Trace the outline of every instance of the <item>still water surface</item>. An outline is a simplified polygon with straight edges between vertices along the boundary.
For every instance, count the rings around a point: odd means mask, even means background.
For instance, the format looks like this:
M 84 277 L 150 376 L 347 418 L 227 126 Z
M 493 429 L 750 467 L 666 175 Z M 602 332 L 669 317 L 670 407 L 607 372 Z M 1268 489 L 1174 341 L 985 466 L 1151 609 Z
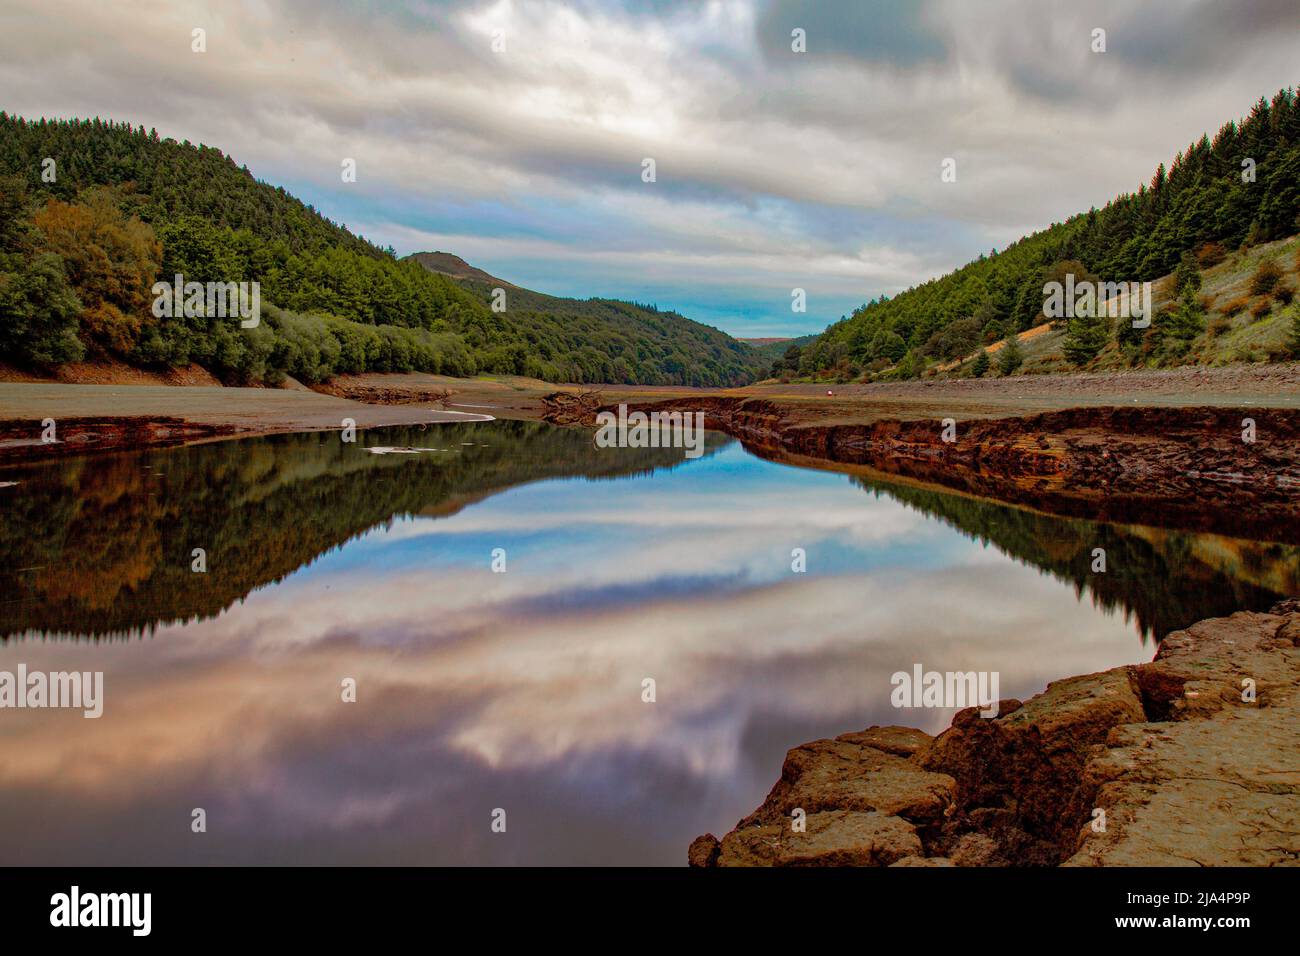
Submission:
M 0 543 L 0 670 L 100 670 L 106 675 L 103 718 L 62 710 L 0 710 L 0 864 L 205 863 L 681 864 L 694 835 L 726 831 L 763 799 L 791 745 L 890 722 L 941 730 L 952 711 L 892 708 L 890 674 L 911 669 L 998 671 L 1002 696 L 1029 697 L 1057 678 L 1150 659 L 1162 634 L 1201 618 L 1300 592 L 1300 550 L 1212 536 L 1066 520 L 931 490 L 767 462 L 720 435 L 697 461 L 668 449 L 595 449 L 588 433 L 533 424 L 497 422 L 364 432 L 355 446 L 330 435 L 282 436 L 72 460 L 0 472 Z M 374 454 L 365 446 L 423 447 L 421 454 Z M 1107 573 L 1090 572 L 1095 547 L 1107 550 Z M 192 809 L 206 810 L 207 833 L 191 833 Z M 356 703 L 341 701 L 343 679 L 356 679 Z M 192 571 L 194 548 L 205 549 L 207 573 Z M 806 552 L 806 573 L 791 571 L 793 549 Z M 495 809 L 506 810 L 506 833 L 491 832 Z M 656 702 L 642 702 L 644 679 L 655 680 Z M 505 573 L 492 571 L 494 549 L 504 549 Z

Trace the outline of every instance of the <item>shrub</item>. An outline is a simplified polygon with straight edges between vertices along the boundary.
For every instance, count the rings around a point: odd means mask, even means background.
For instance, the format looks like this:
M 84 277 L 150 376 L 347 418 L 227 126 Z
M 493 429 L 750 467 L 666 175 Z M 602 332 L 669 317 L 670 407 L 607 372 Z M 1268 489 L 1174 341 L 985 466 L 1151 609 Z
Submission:
M 1272 304 L 1271 299 L 1264 297 L 1259 299 L 1251 309 L 1251 313 L 1254 319 L 1258 320 L 1268 315 L 1272 308 Z
M 1202 269 L 1209 268 L 1223 261 L 1227 257 L 1227 252 L 1219 242 L 1208 242 L 1199 247 L 1196 253 L 1197 262 Z
M 988 322 L 984 327 L 982 331 L 982 343 L 989 344 L 1005 337 L 1007 331 L 1003 322 L 994 318 Z
M 926 367 L 925 359 L 914 349 L 908 351 L 891 374 L 891 378 L 907 380 L 919 377 Z
M 1168 316 L 1165 323 L 1166 330 L 1171 340 L 1170 344 L 1172 352 L 1181 355 L 1187 352 L 1191 342 L 1205 330 L 1205 316 L 1193 286 L 1189 284 L 1184 286 L 1178 305 Z
M 1295 294 L 1295 289 L 1288 283 L 1282 282 L 1277 285 L 1273 291 L 1273 296 L 1282 306 L 1289 305 L 1292 301 Z
M 0 255 L 0 353 L 26 363 L 48 365 L 79 360 L 85 355 L 85 349 L 77 335 L 80 301 L 67 283 L 61 258 L 51 253 L 43 253 L 21 262 L 14 262 L 12 272 L 5 265 L 7 257 Z
M 1252 277 L 1250 289 L 1252 295 L 1269 295 L 1281 279 L 1283 274 L 1281 269 L 1271 260 L 1265 260 L 1260 263 Z
M 1249 306 L 1251 301 L 1249 296 L 1240 296 L 1224 303 L 1219 310 L 1225 316 L 1230 318 L 1236 315 L 1243 313 Z

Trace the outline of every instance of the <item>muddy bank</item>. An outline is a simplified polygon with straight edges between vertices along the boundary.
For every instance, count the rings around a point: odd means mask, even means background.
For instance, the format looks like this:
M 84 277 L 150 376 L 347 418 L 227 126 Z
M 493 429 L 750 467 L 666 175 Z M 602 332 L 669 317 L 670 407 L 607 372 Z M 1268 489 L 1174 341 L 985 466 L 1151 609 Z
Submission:
M 379 383 L 341 376 L 331 381 L 312 386 L 311 390 L 317 393 L 369 404 L 396 405 L 427 403 L 435 405 L 444 405 L 452 395 L 451 389 L 445 387 Z
M 561 392 L 532 380 L 459 380 L 415 375 L 342 377 L 319 391 L 197 387 L 0 384 L 0 463 L 55 455 L 238 435 L 337 429 L 349 418 L 360 428 L 494 417 L 591 426 L 597 411 L 624 401 L 634 410 L 703 410 L 708 426 L 734 435 L 760 456 L 805 464 L 849 465 L 1068 517 L 1214 533 L 1266 541 L 1300 543 L 1300 409 L 1280 404 L 1224 405 L 1206 395 L 1206 404 L 1079 405 L 1033 412 L 1034 401 L 1024 398 L 1015 407 L 994 404 L 995 390 L 968 388 L 969 397 L 908 382 L 926 398 L 869 394 L 812 399 L 715 392 L 670 393 L 660 390 L 577 389 Z M 63 446 L 40 443 L 42 420 L 56 418 L 62 438 L 77 437 Z M 1244 418 L 1255 421 L 1255 442 L 1242 441 Z M 951 441 L 944 441 L 944 419 L 952 418 Z
M 44 439 L 45 430 L 40 422 L 0 422 L 0 463 L 147 447 L 162 447 L 230 435 L 235 432 L 233 426 L 187 421 L 174 417 L 115 416 L 111 417 L 78 417 L 57 419 L 52 442 Z
M 216 387 L 119 386 L 0 382 L 0 464 L 34 461 L 66 455 L 130 449 L 261 434 L 339 430 L 350 420 L 358 430 L 393 425 L 420 425 L 440 422 L 489 420 L 493 415 L 476 410 L 447 410 L 424 403 L 396 406 L 369 404 L 305 390 Z M 54 421 L 56 442 L 43 441 L 49 420 Z
M 1300 601 L 1285 601 L 1266 614 L 1244 612 L 1202 622 L 1168 636 L 1152 662 L 1059 681 L 1029 701 L 1003 700 L 996 719 L 981 718 L 974 708 L 959 712 L 948 730 L 934 738 L 908 727 L 877 727 L 791 749 L 777 782 L 762 805 L 720 840 L 709 833 L 694 840 L 687 851 L 691 866 L 861 865 L 880 866 L 1155 866 L 1296 865 L 1300 862 Z
M 836 463 L 868 466 L 880 472 L 1063 515 L 1101 521 L 1144 524 L 1292 543 L 1300 542 L 1300 410 L 1268 407 L 1079 407 L 1018 417 L 887 420 L 853 423 L 820 423 L 803 420 L 782 403 L 766 399 L 717 396 L 629 404 L 629 410 L 704 411 L 706 426 L 734 435 L 759 455 L 772 458 L 794 455 Z M 549 397 L 547 419 L 559 423 L 592 423 L 597 412 L 607 408 L 567 393 Z M 1246 435 L 1247 421 L 1254 423 L 1254 435 Z

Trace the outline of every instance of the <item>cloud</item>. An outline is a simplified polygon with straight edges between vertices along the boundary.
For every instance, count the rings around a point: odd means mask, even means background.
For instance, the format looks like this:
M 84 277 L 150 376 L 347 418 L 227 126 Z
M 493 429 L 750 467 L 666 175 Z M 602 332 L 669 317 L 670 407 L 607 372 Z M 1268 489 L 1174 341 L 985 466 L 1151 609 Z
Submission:
M 813 332 L 871 296 L 899 291 L 1144 182 L 1157 163 L 1294 80 L 1300 36 L 1288 27 L 1292 4 L 1269 0 L 1226 6 L 1203 0 L 1078 5 L 1064 1 L 792 4 L 782 0 L 634 3 L 484 0 L 379 5 L 278 0 L 144 2 L 129 19 L 92 0 L 10 0 L 0 46 L 1 107 L 28 116 L 110 116 L 222 148 L 254 171 L 400 253 L 447 248 L 504 278 L 554 293 L 648 298 L 741 335 Z M 344 186 L 338 174 L 343 156 L 358 160 L 358 182 Z M 809 314 L 788 309 L 793 286 L 810 290 Z M 808 31 L 808 52 L 792 53 L 788 33 L 795 25 Z M 190 53 L 190 30 L 208 30 L 208 53 Z M 939 182 L 940 162 L 957 158 L 958 183 Z M 1094 27 L 1107 29 L 1107 53 L 1089 50 Z M 656 159 L 657 181 L 640 179 L 646 157 Z
M 891 0 L 857 0 L 851 3 L 811 4 L 797 0 L 777 0 L 767 5 L 758 25 L 758 33 L 763 51 L 771 63 L 788 62 L 792 52 L 791 30 L 804 29 L 809 50 L 868 61 L 910 67 L 926 61 L 940 60 L 947 54 L 944 39 L 925 22 L 925 7 L 921 4 L 895 2 Z

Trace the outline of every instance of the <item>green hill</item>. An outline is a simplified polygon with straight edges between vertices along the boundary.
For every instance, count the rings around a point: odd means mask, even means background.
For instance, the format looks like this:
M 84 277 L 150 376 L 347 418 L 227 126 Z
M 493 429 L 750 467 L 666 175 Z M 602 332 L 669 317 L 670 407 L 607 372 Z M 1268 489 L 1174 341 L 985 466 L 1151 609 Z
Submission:
M 598 363 L 606 378 L 588 380 L 653 384 L 701 384 L 726 385 L 747 383 L 768 366 L 770 360 L 760 352 L 716 329 L 650 305 L 602 298 L 578 299 L 552 296 L 520 287 L 494 277 L 449 253 L 416 253 L 403 261 L 418 261 L 428 270 L 451 276 L 460 286 L 490 308 L 495 290 L 501 289 L 509 315 L 532 330 L 541 330 L 590 363 Z M 681 382 L 681 376 L 698 377 L 702 371 L 704 380 Z
M 751 349 L 719 331 L 668 313 L 627 303 L 521 300 L 495 312 L 478 292 L 367 242 L 280 189 L 260 181 L 218 149 L 162 138 L 154 131 L 101 120 L 30 121 L 0 112 L 0 360 L 24 366 L 46 366 L 104 355 L 149 368 L 198 364 L 231 383 L 275 382 L 287 374 L 310 384 L 340 372 L 425 371 L 449 375 L 518 374 L 554 381 L 733 386 L 751 381 L 762 364 Z M 157 319 L 152 313 L 152 284 L 180 273 L 187 282 L 259 282 L 263 322 L 250 330 L 217 315 Z
M 815 333 L 797 337 L 766 341 L 761 343 L 751 342 L 752 346 L 765 362 L 765 367 L 772 370 L 778 375 L 787 372 L 796 373 L 798 369 L 798 359 L 803 350 L 819 338 L 819 334 Z
M 1098 361 L 1127 366 L 1184 364 L 1222 353 L 1205 345 L 1214 332 L 1206 316 L 1215 304 L 1200 300 L 1200 270 L 1300 231 L 1300 105 L 1293 90 L 1285 88 L 1269 100 L 1261 98 L 1243 121 L 1226 123 L 1213 138 L 1205 134 L 1137 190 L 1033 234 L 947 274 L 895 296 L 872 300 L 829 328 L 790 362 L 776 369 L 777 374 L 835 378 L 919 376 L 931 363 L 952 361 L 1043 322 L 1044 282 L 1068 273 L 1116 282 L 1158 280 L 1173 273 L 1168 305 L 1144 332 L 1103 317 L 1068 323 L 1061 349 L 1069 367 L 1087 367 Z M 1277 311 L 1288 307 L 1296 286 L 1286 277 L 1251 285 L 1250 315 L 1257 320 L 1279 323 Z M 1253 339 L 1234 326 L 1238 339 Z

